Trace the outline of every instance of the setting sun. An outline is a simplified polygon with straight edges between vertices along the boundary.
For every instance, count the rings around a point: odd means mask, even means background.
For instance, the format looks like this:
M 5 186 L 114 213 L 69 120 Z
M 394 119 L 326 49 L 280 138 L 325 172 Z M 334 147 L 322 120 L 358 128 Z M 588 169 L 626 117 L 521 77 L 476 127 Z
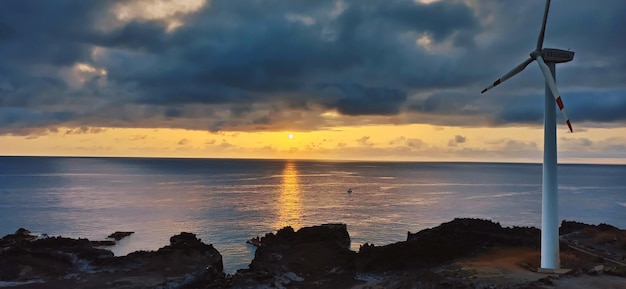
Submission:
M 294 137 L 293 134 L 288 134 L 288 138 L 291 139 L 295 138 Z

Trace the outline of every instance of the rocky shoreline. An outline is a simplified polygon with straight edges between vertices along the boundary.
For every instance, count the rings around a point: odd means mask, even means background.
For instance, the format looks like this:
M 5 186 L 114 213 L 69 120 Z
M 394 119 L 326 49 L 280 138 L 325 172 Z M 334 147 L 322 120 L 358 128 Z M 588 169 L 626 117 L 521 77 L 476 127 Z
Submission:
M 37 238 L 24 229 L 0 239 L 0 287 L 19 288 L 282 288 L 525 288 L 626 288 L 626 231 L 605 224 L 595 225 L 564 221 L 561 225 L 561 266 L 572 270 L 564 275 L 548 275 L 535 272 L 539 264 L 540 229 L 529 227 L 504 228 L 491 221 L 475 219 L 456 219 L 436 227 L 415 233 L 408 232 L 406 241 L 380 246 L 365 244 L 356 252 L 350 250 L 350 239 L 346 224 L 326 224 L 294 230 L 290 227 L 252 239 L 250 243 L 258 247 L 249 267 L 231 275 L 223 273 L 222 256 L 212 245 L 207 245 L 190 233 L 181 233 L 170 238 L 170 244 L 156 251 L 141 251 L 118 257 L 89 240 L 58 237 Z M 119 232 L 111 235 L 112 239 L 122 238 L 133 232 Z

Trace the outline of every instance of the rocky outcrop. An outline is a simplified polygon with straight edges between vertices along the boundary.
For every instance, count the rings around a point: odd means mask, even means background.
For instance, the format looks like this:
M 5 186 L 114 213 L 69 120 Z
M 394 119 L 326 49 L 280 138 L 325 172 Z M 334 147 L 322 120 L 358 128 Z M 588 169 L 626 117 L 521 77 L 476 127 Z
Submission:
M 116 245 L 118 241 L 133 234 L 134 234 L 134 232 L 122 231 L 116 231 L 108 236 L 106 240 L 91 240 L 92 245 L 96 247 L 108 247 Z
M 383 246 L 364 245 L 360 248 L 356 263 L 357 269 L 367 271 L 402 270 L 429 267 L 451 261 L 457 258 L 468 256 L 483 251 L 487 248 L 498 245 L 505 246 L 522 246 L 539 247 L 540 237 L 540 231 L 535 228 L 523 228 L 519 227 L 505 228 L 491 221 L 476 219 L 457 219 L 430 229 L 426 229 L 414 234 L 409 232 L 406 241 Z
M 113 253 L 109 251 L 93 248 L 89 240 L 85 239 L 72 239 L 59 237 L 39 239 L 24 232 L 28 230 L 19 229 L 15 234 L 5 236 L 2 240 L 2 248 L 0 252 L 0 281 L 25 282 L 32 280 L 45 280 L 63 277 L 72 274 L 91 270 L 89 265 L 90 261 L 113 257 Z
M 586 224 L 581 222 L 562 220 L 561 224 L 559 229 L 560 235 L 566 235 L 575 232 L 579 231 L 588 230 L 600 232 L 617 232 L 622 231 L 618 228 L 607 224 L 601 223 L 597 225 Z
M 14 234 L 11 234 L 7 235 L 1 239 L 0 240 L 0 251 L 9 247 L 13 246 L 17 246 L 23 242 L 28 242 L 37 239 L 37 236 L 33 234 L 28 230 L 23 228 L 19 228 Z
M 350 238 L 346 224 L 331 224 L 302 228 L 295 232 L 290 226 L 251 240 L 258 248 L 248 269 L 240 270 L 232 276 L 223 274 L 221 254 L 212 246 L 205 244 L 192 233 L 182 233 L 170 238 L 170 244 L 156 251 L 132 253 L 126 256 L 116 257 L 109 251 L 96 248 L 87 239 L 51 238 L 40 238 L 23 229 L 0 240 L 0 284 L 19 285 L 13 288 L 184 288 L 305 288 L 519 288 L 545 288 L 545 275 L 529 276 L 539 265 L 539 251 L 540 231 L 535 228 L 505 228 L 491 221 L 474 219 L 456 219 L 436 227 L 407 235 L 407 240 L 383 246 L 362 245 L 358 253 L 350 250 Z M 561 265 L 574 270 L 572 276 L 595 274 L 594 278 L 625 276 L 625 266 L 619 265 L 626 257 L 626 253 L 620 243 L 626 235 L 626 231 L 607 225 L 589 225 L 573 222 L 563 222 L 562 227 Z M 515 264 L 504 263 L 511 255 L 518 259 Z M 490 268 L 485 268 L 485 261 L 493 262 Z M 467 269 L 468 264 L 475 264 L 474 269 Z
M 126 256 L 115 257 L 111 251 L 95 248 L 89 240 L 57 237 L 40 239 L 33 239 L 19 230 L 14 234 L 5 236 L 0 243 L 2 246 L 0 252 L 0 281 L 12 284 L 22 284 L 24 288 L 178 288 L 188 284 L 203 282 L 209 283 L 224 277 L 221 254 L 211 245 L 204 244 L 192 233 L 182 233 L 171 238 L 170 244 L 156 251 L 148 252 L 144 251 L 132 253 Z
M 602 260 L 606 265 L 599 264 L 589 270 L 589 273 L 598 274 L 604 272 L 612 275 L 621 276 L 626 276 L 626 231 L 607 224 L 591 225 L 573 221 L 562 221 L 560 229 L 562 248 L 573 250 L 585 254 L 591 258 L 597 260 Z
M 503 228 L 498 224 L 490 221 L 473 219 L 457 219 L 434 228 L 421 231 L 415 234 L 409 233 L 406 241 L 384 246 L 363 245 L 357 254 L 349 250 L 350 240 L 346 225 L 340 224 L 325 225 L 305 228 L 295 231 L 290 227 L 283 228 L 275 234 L 267 234 L 261 238 L 255 238 L 248 242 L 258 247 L 254 259 L 247 270 L 240 270 L 232 279 L 232 288 L 244 288 L 258 284 L 271 287 L 324 288 L 348 288 L 360 284 L 367 287 L 377 283 L 371 280 L 393 279 L 397 280 L 386 284 L 401 284 L 428 280 L 427 284 L 437 281 L 462 286 L 462 282 L 450 277 L 432 273 L 427 269 L 449 263 L 455 259 L 479 253 L 493 246 L 539 246 L 540 230 L 533 228 Z M 384 272 L 384 277 L 369 275 L 373 272 Z
M 108 236 L 107 238 L 113 239 L 116 241 L 118 241 L 132 234 L 134 234 L 134 232 L 130 231 L 116 231 Z
M 268 286 L 279 288 L 291 284 L 300 284 L 293 286 L 300 287 L 304 284 L 315 284 L 320 288 L 335 288 L 335 282 L 359 283 L 353 279 L 353 263 L 356 253 L 350 250 L 350 238 L 345 224 L 325 224 L 320 226 L 306 227 L 295 232 L 290 226 L 279 230 L 276 234 L 270 233 L 261 238 L 255 238 L 253 243 L 258 244 L 254 259 L 248 269 L 238 271 L 231 280 L 233 288 L 244 288 L 253 284 L 264 284 Z

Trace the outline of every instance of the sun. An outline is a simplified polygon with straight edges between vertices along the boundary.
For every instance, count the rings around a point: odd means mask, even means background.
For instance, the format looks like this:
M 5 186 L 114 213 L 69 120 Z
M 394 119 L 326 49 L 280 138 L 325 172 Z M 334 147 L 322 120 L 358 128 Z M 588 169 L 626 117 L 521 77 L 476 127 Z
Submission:
M 293 139 L 294 138 L 293 134 L 289 133 L 291 134 L 288 134 L 288 139 Z

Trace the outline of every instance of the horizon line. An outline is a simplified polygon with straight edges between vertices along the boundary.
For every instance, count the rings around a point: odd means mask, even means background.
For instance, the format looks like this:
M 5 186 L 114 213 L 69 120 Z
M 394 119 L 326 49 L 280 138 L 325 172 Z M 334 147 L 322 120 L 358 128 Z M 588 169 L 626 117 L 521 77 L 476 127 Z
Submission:
M 486 161 L 474 160 L 409 160 L 387 159 L 366 159 L 362 158 L 346 159 L 316 158 L 290 158 L 268 157 L 214 157 L 192 156 L 131 156 L 109 155 L 17 155 L 4 155 L 0 154 L 0 158 L 7 157 L 28 157 L 51 158 L 101 158 L 120 159 L 124 158 L 131 159 L 187 159 L 210 160 L 240 160 L 279 161 L 307 161 L 330 162 L 360 162 L 389 163 L 466 163 L 489 164 L 528 164 L 541 165 L 542 161 L 530 161 L 514 160 L 504 161 L 490 160 Z M 626 166 L 626 163 L 614 163 L 590 162 L 588 163 L 572 161 L 563 161 L 558 163 L 560 165 L 607 165 Z

